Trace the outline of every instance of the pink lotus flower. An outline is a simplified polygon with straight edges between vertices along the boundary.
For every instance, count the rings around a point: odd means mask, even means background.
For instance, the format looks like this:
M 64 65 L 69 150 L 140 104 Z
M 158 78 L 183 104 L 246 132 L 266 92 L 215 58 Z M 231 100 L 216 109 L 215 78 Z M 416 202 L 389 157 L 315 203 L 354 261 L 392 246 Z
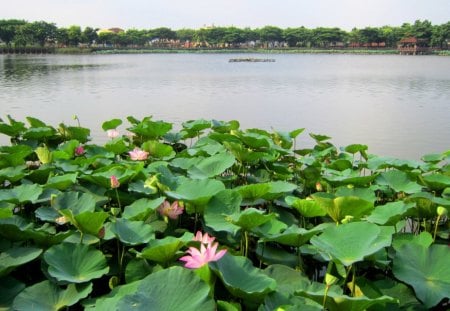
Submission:
M 80 156 L 84 154 L 85 152 L 84 147 L 81 145 L 80 145 L 76 147 L 74 152 L 75 154 L 75 156 Z
M 204 244 L 208 245 L 212 244 L 215 239 L 215 237 L 209 236 L 208 233 L 204 233 L 206 234 L 202 235 L 201 231 L 197 231 L 196 235 L 193 240 L 196 241 L 200 242 Z
M 184 209 L 183 207 L 179 205 L 178 201 L 176 201 L 171 204 L 167 201 L 164 201 L 157 209 L 160 214 L 165 217 L 168 217 L 172 219 L 177 219 L 179 215 L 183 213 Z
M 136 147 L 137 148 L 133 148 L 135 149 L 129 152 L 129 153 L 131 160 L 137 161 L 140 160 L 146 160 L 148 157 L 149 153 L 145 151 L 141 150 L 141 149 Z
M 180 260 L 185 262 L 184 267 L 194 269 L 199 268 L 210 262 L 218 260 L 224 256 L 227 251 L 226 249 L 220 251 L 216 253 L 217 248 L 219 243 L 209 244 L 206 246 L 202 243 L 199 251 L 196 247 L 191 247 L 186 251 L 189 255 L 181 257 Z
M 110 178 L 111 188 L 114 189 L 119 187 L 120 186 L 120 182 L 119 181 L 115 175 L 112 175 Z
M 111 129 L 107 130 L 107 136 L 112 139 L 117 138 L 119 135 L 119 131 L 116 129 Z

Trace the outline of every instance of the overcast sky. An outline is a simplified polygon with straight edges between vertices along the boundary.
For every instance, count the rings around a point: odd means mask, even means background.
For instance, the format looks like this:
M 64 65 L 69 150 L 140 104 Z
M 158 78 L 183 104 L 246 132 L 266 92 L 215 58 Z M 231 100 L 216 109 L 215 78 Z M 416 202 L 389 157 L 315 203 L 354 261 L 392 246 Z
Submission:
M 208 0 L 46 0 L 4 0 L 0 5 L 0 19 L 16 18 L 31 21 L 42 20 L 55 23 L 59 27 L 74 25 L 103 28 L 118 27 L 126 29 L 134 28 L 141 29 L 148 29 L 165 26 L 173 29 L 188 28 L 197 29 L 206 25 L 247 27 L 256 28 L 268 25 L 278 26 L 282 28 L 303 26 L 310 28 L 321 26 L 330 27 L 339 27 L 349 31 L 352 27 L 362 28 L 368 26 L 381 26 L 385 25 L 398 26 L 405 22 L 413 23 L 417 19 L 428 19 L 434 24 L 441 24 L 450 21 L 450 0 Z

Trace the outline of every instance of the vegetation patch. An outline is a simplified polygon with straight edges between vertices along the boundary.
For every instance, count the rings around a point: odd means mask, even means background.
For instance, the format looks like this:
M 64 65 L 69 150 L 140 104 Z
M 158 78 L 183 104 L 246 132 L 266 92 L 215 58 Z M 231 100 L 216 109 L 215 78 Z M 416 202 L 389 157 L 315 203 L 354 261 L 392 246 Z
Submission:
M 284 132 L 255 129 L 241 129 L 238 121 L 192 120 L 184 122 L 179 130 L 174 130 L 173 124 L 147 117 L 140 120 L 130 116 L 125 126 L 122 119 L 109 120 L 101 124 L 108 142 L 96 145 L 90 141 L 90 129 L 62 124 L 55 127 L 31 116 L 24 122 L 9 117 L 0 121 L 0 133 L 9 136 L 11 144 L 0 147 L 0 309 L 29 310 L 31 305 L 40 310 L 129 310 L 381 310 L 441 310 L 449 308 L 450 279 L 450 229 L 448 217 L 450 206 L 450 152 L 424 155 L 419 162 L 370 155 L 367 145 L 355 144 L 337 148 L 326 135 L 308 134 L 315 143 L 313 148 L 301 148 L 295 140 L 305 129 Z

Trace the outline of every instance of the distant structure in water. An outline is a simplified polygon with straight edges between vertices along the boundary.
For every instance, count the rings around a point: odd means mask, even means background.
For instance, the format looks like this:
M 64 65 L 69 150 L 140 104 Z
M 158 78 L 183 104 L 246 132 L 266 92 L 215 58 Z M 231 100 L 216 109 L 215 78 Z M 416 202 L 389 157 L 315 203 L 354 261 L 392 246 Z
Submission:
M 230 62 L 275 62 L 275 59 L 267 58 L 233 58 L 228 61 Z
M 415 37 L 408 37 L 401 40 L 400 41 L 398 45 L 398 51 L 399 51 L 401 55 L 420 55 L 427 54 L 431 51 L 428 45 L 428 41 L 423 39 L 419 39 Z

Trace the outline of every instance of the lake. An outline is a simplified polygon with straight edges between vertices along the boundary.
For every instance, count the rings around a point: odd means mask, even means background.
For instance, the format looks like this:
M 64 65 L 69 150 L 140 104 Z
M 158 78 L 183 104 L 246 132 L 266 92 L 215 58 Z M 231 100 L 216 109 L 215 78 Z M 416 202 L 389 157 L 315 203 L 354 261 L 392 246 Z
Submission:
M 288 131 L 298 128 L 307 128 L 298 138 L 298 146 L 310 147 L 312 142 L 307 133 L 324 134 L 332 137 L 332 141 L 337 147 L 355 143 L 368 144 L 370 153 L 407 159 L 418 159 L 426 153 L 439 153 L 450 149 L 450 57 L 427 56 L 299 54 L 243 55 L 229 54 L 140 54 L 132 55 L 0 55 L 0 115 L 3 119 L 8 113 L 15 119 L 24 121 L 26 116 L 36 117 L 56 127 L 59 123 L 76 124 L 72 117 L 77 114 L 82 126 L 90 128 L 94 141 L 101 142 L 107 139 L 101 128 L 102 122 L 114 118 L 124 119 L 123 133 L 128 124 L 125 118 L 130 115 L 139 119 L 152 115 L 155 120 L 165 120 L 179 125 L 185 120 L 196 119 L 240 120 L 241 128 L 258 128 Z M 277 61 L 264 63 L 229 63 L 228 59 L 236 57 L 270 57 Z M 5 143 L 7 137 L 0 134 L 0 142 Z

